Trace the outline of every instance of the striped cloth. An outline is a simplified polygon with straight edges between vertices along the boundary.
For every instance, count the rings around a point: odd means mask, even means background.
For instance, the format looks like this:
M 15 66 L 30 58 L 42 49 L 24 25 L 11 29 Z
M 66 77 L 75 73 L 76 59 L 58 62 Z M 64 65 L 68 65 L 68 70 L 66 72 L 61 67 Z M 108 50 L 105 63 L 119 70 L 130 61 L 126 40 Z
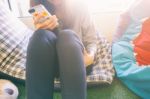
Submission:
M 13 15 L 5 6 L 0 3 L 0 37 L 0 72 L 4 73 L 16 78 L 25 79 L 25 62 L 26 52 L 26 48 L 28 41 L 29 36 L 32 34 L 32 31 L 29 29 L 21 22 L 14 16 Z

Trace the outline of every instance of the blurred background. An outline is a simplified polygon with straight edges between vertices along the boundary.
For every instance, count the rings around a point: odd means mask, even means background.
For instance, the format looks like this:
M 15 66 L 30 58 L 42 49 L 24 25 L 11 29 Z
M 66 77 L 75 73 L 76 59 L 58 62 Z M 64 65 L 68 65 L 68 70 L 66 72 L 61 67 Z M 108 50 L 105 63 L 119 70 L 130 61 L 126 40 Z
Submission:
M 116 12 L 124 10 L 133 0 L 85 0 L 85 1 L 88 5 L 92 13 L 96 14 L 97 13 L 108 12 L 106 13 L 111 12 Z M 29 0 L 1 0 L 6 4 L 7 4 L 11 11 L 18 17 L 29 16 L 28 10 L 29 8 Z
M 99 31 L 109 38 L 111 41 L 111 37 L 113 34 L 116 23 L 120 13 L 121 12 L 127 8 L 128 6 L 133 0 L 84 0 L 87 4 L 90 10 L 91 10 L 91 14 L 93 15 L 94 19 Z M 30 13 L 29 15 L 28 10 L 30 7 L 29 0 L 2 0 L 7 6 L 15 15 L 17 17 L 21 18 L 30 17 Z

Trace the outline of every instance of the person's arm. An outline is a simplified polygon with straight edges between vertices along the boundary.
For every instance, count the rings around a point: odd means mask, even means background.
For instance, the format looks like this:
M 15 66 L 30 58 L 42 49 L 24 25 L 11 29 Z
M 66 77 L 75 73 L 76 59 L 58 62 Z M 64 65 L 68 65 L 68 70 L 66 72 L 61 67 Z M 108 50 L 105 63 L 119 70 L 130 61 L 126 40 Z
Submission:
M 115 42 L 119 40 L 119 37 L 120 39 L 125 32 L 129 25 L 131 20 L 131 18 L 128 12 L 125 12 L 121 14 L 116 27 L 115 33 L 113 37 L 113 42 Z
M 96 46 L 97 40 L 97 32 L 95 27 L 94 22 L 90 14 L 87 12 L 88 13 L 84 13 L 84 14 L 82 18 L 83 18 L 81 22 L 82 26 L 82 30 L 83 36 L 82 34 L 83 38 L 83 42 L 86 48 L 86 50 L 88 53 L 92 53 L 95 54 L 97 49 L 97 44 Z
M 88 10 L 86 8 L 82 14 L 81 22 L 82 26 L 81 24 L 82 27 L 81 27 L 83 35 L 82 34 L 82 38 L 83 44 L 84 44 L 86 49 L 84 54 L 85 60 L 86 65 L 89 65 L 93 63 L 95 54 L 96 54 L 97 48 L 97 33 L 96 28 L 94 24 L 94 22 Z

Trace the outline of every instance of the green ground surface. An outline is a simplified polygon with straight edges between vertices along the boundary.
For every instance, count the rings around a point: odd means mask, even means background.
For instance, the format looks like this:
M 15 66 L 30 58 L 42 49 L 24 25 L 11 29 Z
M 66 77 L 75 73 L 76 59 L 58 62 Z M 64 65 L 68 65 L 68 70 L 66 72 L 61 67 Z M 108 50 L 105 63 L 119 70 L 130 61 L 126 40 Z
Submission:
M 113 85 L 105 86 L 107 85 L 103 86 L 105 85 L 97 86 L 92 88 L 88 88 L 88 98 L 86 99 L 141 99 L 133 93 L 119 81 L 120 80 L 115 79 L 112 84 Z M 25 99 L 25 86 L 23 85 L 17 84 L 17 85 L 19 89 L 20 94 L 18 98 L 19 99 Z M 61 99 L 61 97 L 60 92 L 55 92 L 54 99 Z

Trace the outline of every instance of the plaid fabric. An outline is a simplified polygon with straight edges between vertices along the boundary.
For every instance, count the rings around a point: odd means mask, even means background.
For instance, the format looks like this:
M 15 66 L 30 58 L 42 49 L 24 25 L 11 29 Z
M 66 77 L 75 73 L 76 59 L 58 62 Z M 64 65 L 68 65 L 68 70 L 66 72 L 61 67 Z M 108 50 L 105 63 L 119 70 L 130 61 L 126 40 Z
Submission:
M 102 37 L 99 35 L 98 34 L 97 47 L 97 52 L 95 58 L 94 63 L 91 68 L 92 68 L 90 73 L 88 74 L 86 79 L 88 87 L 90 87 L 94 85 L 105 84 L 111 85 L 110 84 L 112 83 L 114 75 L 115 75 L 115 73 L 112 62 L 111 45 L 106 39 L 107 38 Z M 60 90 L 60 83 L 59 79 L 56 79 L 55 82 L 55 88 L 56 90 Z
M 87 76 L 87 82 L 91 83 L 95 82 L 96 83 L 106 83 L 111 84 L 111 83 L 113 79 L 113 77 L 115 73 L 112 62 L 111 51 L 111 44 L 105 39 L 107 38 L 102 37 L 99 35 L 98 34 L 97 47 L 97 52 L 95 58 L 94 63 L 92 67 L 91 73 L 88 75 Z
M 12 14 L 4 5 L 0 4 L 0 38 L 0 72 L 10 75 L 10 76 L 22 79 L 25 79 L 25 62 L 26 52 L 26 48 L 28 41 L 29 36 L 32 34 L 32 31 L 30 30 L 14 16 Z

